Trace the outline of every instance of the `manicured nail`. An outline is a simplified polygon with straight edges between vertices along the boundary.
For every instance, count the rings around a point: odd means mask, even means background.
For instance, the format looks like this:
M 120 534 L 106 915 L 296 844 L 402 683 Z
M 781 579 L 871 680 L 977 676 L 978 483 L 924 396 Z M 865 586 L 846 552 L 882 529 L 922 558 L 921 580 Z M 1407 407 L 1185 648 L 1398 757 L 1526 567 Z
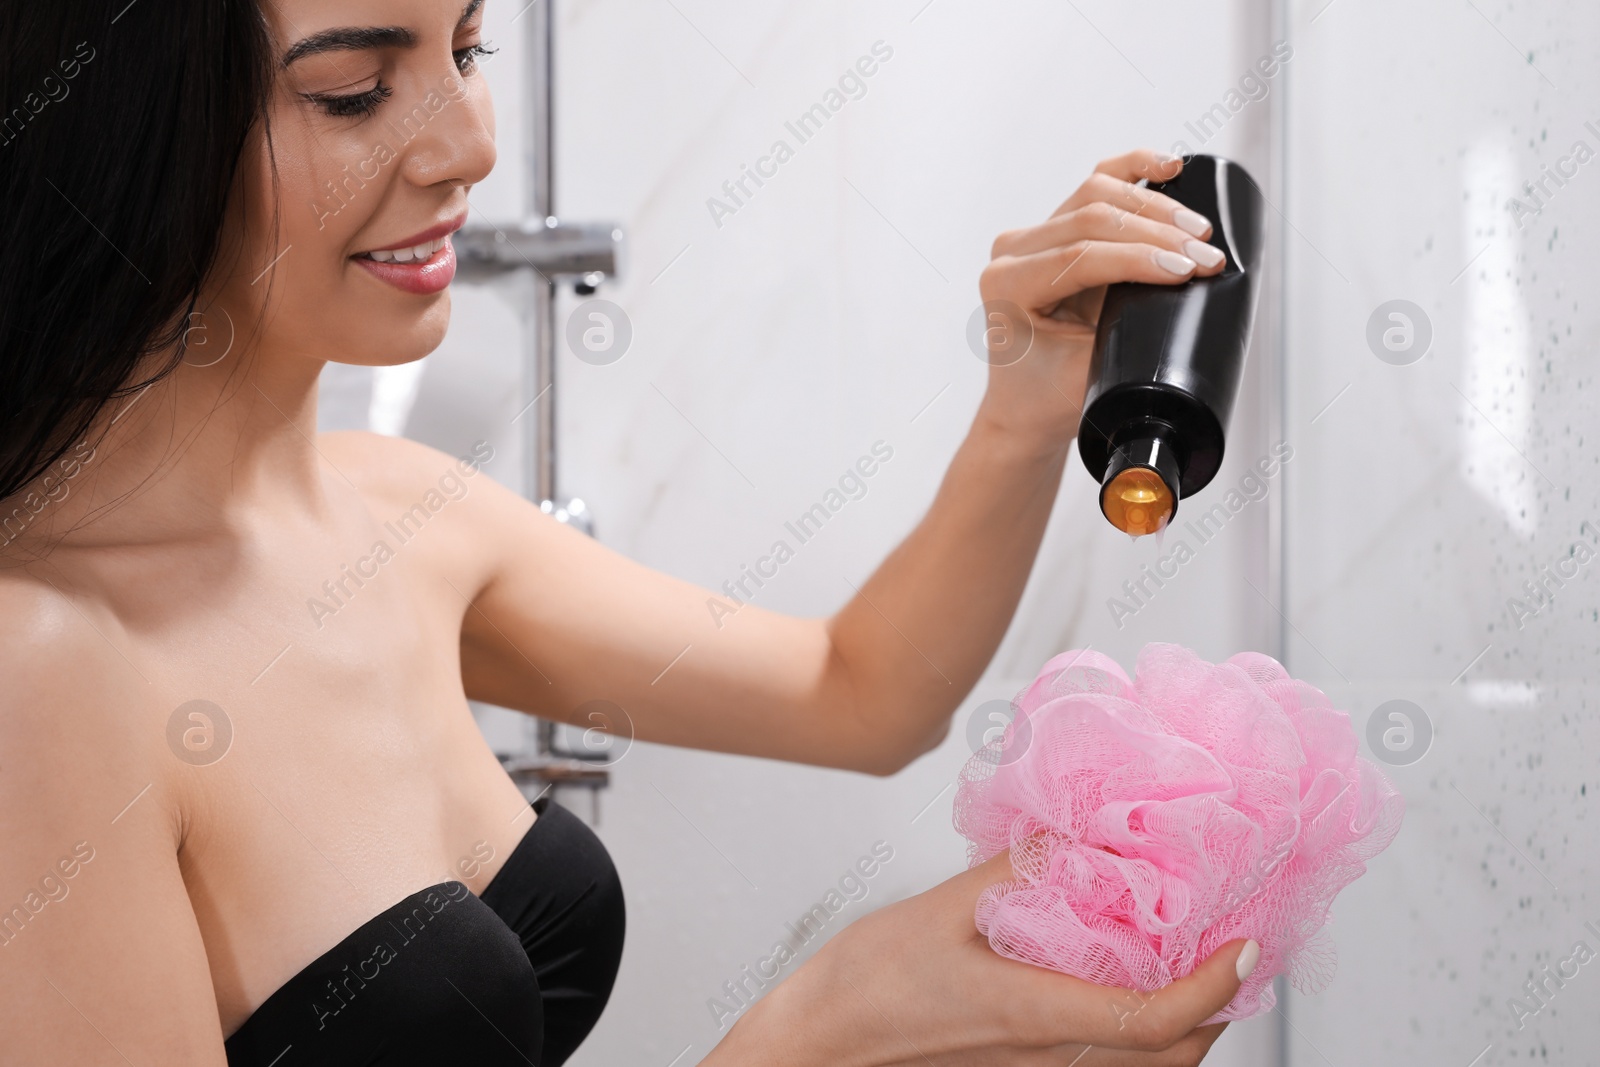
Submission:
M 1196 267 L 1195 261 L 1171 251 L 1163 249 L 1159 249 L 1154 252 L 1152 257 L 1157 266 L 1176 275 L 1186 275 L 1192 272 Z
M 1198 240 L 1189 240 L 1183 245 L 1184 253 L 1204 267 L 1209 268 L 1219 265 L 1225 258 L 1224 252 L 1212 245 Z
M 1205 237 L 1210 229 L 1210 223 L 1205 217 L 1189 209 L 1180 207 L 1174 211 L 1173 220 L 1175 224 L 1189 233 L 1197 237 Z
M 1247 941 L 1236 960 L 1236 972 L 1238 979 L 1242 982 L 1249 977 L 1258 964 L 1260 957 L 1260 947 L 1257 941 L 1253 939 Z

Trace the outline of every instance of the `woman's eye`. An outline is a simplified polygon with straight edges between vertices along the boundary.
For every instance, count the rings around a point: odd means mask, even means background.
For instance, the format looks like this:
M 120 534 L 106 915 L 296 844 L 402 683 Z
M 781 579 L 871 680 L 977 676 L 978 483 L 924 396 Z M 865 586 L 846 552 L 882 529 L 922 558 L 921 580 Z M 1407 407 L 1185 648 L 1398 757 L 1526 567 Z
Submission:
M 453 53 L 458 70 L 464 75 L 477 67 L 477 58 L 493 54 L 498 50 L 482 44 L 478 44 L 457 50 Z
M 363 117 L 372 115 L 382 102 L 392 94 L 391 88 L 380 82 L 371 89 L 361 93 L 344 95 L 312 94 L 302 94 L 310 101 L 318 106 L 327 114 L 334 117 Z
M 302 96 L 332 117 L 366 117 L 374 113 L 382 103 L 392 95 L 392 88 L 380 82 L 371 89 L 361 93 L 340 95 L 317 93 L 306 93 Z M 493 54 L 498 50 L 483 44 L 476 44 L 453 51 L 453 55 L 458 71 L 463 74 L 468 74 L 476 68 L 478 58 Z

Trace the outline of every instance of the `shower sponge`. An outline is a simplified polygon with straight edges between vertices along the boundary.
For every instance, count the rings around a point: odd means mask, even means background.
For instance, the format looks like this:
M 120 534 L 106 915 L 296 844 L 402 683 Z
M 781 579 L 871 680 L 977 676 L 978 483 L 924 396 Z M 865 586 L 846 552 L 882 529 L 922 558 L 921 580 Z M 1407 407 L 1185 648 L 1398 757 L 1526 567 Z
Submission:
M 1404 800 L 1376 767 L 1360 757 L 1348 716 L 1265 654 L 1242 653 L 1216 665 L 1175 644 L 1150 644 L 1141 651 L 1133 681 L 1108 657 L 1089 651 L 1066 652 L 1048 661 L 1034 682 L 1013 700 L 1014 721 L 963 767 L 955 807 L 955 826 L 967 839 L 973 866 L 1009 849 L 1014 878 L 987 888 L 976 905 L 976 926 L 998 954 L 1106 985 L 1152 991 L 1192 972 L 1211 952 L 1230 940 L 1253 937 L 1261 946 L 1261 961 L 1213 1022 L 1246 1018 L 1273 1008 L 1272 978 L 1284 973 L 1301 992 L 1317 992 L 1332 978 L 1335 951 L 1325 928 L 1332 901 L 1397 834 Z

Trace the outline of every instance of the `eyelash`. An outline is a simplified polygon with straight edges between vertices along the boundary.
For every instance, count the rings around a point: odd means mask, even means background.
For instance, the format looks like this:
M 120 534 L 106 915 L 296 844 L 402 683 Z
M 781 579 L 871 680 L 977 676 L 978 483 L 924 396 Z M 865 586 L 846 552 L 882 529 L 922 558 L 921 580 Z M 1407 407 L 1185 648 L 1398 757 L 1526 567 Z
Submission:
M 306 99 L 319 106 L 327 114 L 334 117 L 364 117 L 369 116 L 376 111 L 380 104 L 392 94 L 391 88 L 379 82 L 374 88 L 361 93 L 346 95 L 305 94 Z
M 459 72 L 465 74 L 468 70 L 476 67 L 476 60 L 480 57 L 485 57 L 496 53 L 498 49 L 492 48 L 480 43 L 453 52 Z
M 321 107 L 326 114 L 335 117 L 367 117 L 376 112 L 379 106 L 392 95 L 392 88 L 380 82 L 371 89 L 361 93 L 338 96 L 322 94 L 304 94 L 307 99 Z M 498 50 L 482 44 L 478 44 L 456 50 L 453 54 L 458 71 L 464 75 L 475 69 L 477 58 L 494 54 Z

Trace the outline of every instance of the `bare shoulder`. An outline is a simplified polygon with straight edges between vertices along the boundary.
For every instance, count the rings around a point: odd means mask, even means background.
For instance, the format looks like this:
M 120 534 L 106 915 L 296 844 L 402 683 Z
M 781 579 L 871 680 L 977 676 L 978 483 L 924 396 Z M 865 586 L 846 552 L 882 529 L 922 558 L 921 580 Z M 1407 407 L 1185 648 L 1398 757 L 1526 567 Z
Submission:
M 127 647 L 112 616 L 86 598 L 50 578 L 45 568 L 0 568 L 0 700 L 0 827 L 8 824 L 8 815 L 22 815 L 24 824 L 14 828 L 22 833 L 41 824 L 40 809 L 92 808 L 121 796 L 120 790 L 131 786 L 124 801 L 145 784 L 164 792 L 157 778 L 165 763 L 155 689 L 122 649 Z
M 137 1062 L 190 1063 L 220 1067 L 224 1060 L 208 963 L 177 858 L 181 830 L 172 782 L 157 689 L 111 646 L 118 632 L 91 602 L 79 602 L 48 580 L 15 568 L 0 570 L 0 768 L 0 954 L 0 1031 L 7 1033 L 5 1061 L 107 1063 L 104 1033 L 116 1034 L 117 1049 Z M 85 1026 L 78 1005 L 91 1005 L 96 1029 Z
M 468 545 L 478 554 L 489 550 L 508 513 L 522 498 L 499 484 L 483 468 L 495 459 L 494 447 L 481 440 L 457 457 L 411 440 L 361 431 L 343 431 L 319 435 L 319 449 L 332 465 L 357 488 L 377 521 L 392 524 L 406 536 L 426 526 L 445 534 L 452 550 Z
M 46 566 L 0 568 L 0 760 L 0 949 L 9 964 L 0 969 L 0 1028 L 19 1062 L 105 1062 L 101 1037 L 84 1025 L 75 1005 L 93 1005 L 94 1020 L 141 1062 L 222 1063 L 210 974 L 178 863 L 179 819 L 157 688 L 113 645 L 121 636 L 109 614 L 52 578 Z
M 477 483 L 483 467 L 495 458 L 495 449 L 481 440 L 460 456 L 454 456 L 412 440 L 364 431 L 338 431 L 318 435 L 318 447 L 326 458 L 375 504 L 390 506 L 408 506 L 431 490 L 447 495 L 464 495 L 457 485 L 467 482 Z
M 525 553 L 547 526 L 559 526 L 515 492 L 499 484 L 484 468 L 496 458 L 494 448 L 482 440 L 457 457 L 411 440 L 358 431 L 319 434 L 320 451 L 357 489 L 375 520 L 399 542 L 419 546 L 415 556 L 431 560 L 430 568 L 446 572 L 457 591 L 480 590 Z
M 507 574 L 529 575 L 592 570 L 613 557 L 609 551 L 548 514 L 516 492 L 496 482 L 485 468 L 495 457 L 493 446 L 481 441 L 457 457 L 416 442 L 357 430 L 319 434 L 320 451 L 359 489 L 375 516 L 400 538 L 408 540 L 425 526 L 444 535 L 430 540 L 437 551 L 437 565 L 455 570 L 462 580 L 480 590 Z
M 137 672 L 117 654 L 113 636 L 105 634 L 106 623 L 94 605 L 51 577 L 48 567 L 25 567 L 9 564 L 0 568 L 0 675 L 6 682 L 0 689 L 0 751 L 18 752 L 8 741 L 18 740 L 16 733 L 36 725 L 42 728 L 52 719 L 66 714 L 86 728 L 105 725 L 95 720 L 103 699 L 113 689 L 112 678 L 125 683 L 139 681 Z

